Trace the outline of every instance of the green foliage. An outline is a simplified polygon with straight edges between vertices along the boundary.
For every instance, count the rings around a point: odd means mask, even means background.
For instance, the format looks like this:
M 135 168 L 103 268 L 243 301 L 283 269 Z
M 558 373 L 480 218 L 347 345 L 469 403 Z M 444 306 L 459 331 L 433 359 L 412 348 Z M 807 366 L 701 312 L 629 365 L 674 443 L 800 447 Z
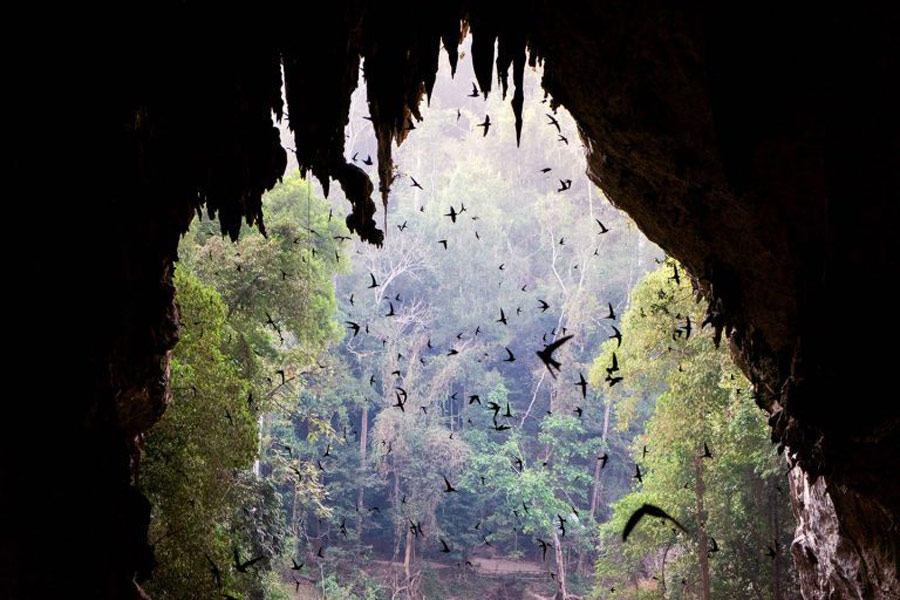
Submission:
M 154 505 L 150 531 L 159 563 L 147 588 L 157 598 L 213 597 L 222 593 L 251 597 L 280 597 L 281 587 L 271 569 L 280 568 L 286 548 L 284 502 L 277 478 L 259 478 L 251 469 L 261 441 L 258 423 L 283 405 L 281 398 L 302 389 L 301 374 L 311 367 L 322 350 L 341 335 L 333 317 L 336 307 L 331 276 L 342 268 L 334 258 L 334 241 L 329 232 L 347 233 L 341 224 L 328 222 L 327 210 L 320 199 L 310 198 L 313 229 L 320 226 L 327 242 L 312 241 L 314 234 L 301 226 L 294 211 L 308 186 L 297 176 L 289 178 L 264 200 L 271 220 L 267 238 L 248 228 L 234 245 L 211 233 L 211 222 L 196 222 L 180 247 L 181 261 L 174 275 L 182 329 L 171 360 L 171 401 L 166 413 L 147 435 L 140 483 Z M 297 490 L 303 497 L 324 507 L 324 490 L 313 475 Z M 263 557 L 243 574 L 233 567 L 235 550 L 242 561 Z M 330 431 L 330 423 L 309 417 L 313 426 Z M 279 370 L 284 370 L 286 382 L 281 384 Z M 213 574 L 213 565 L 219 571 L 219 581 Z
M 663 584 L 678 597 L 699 590 L 698 541 L 703 534 L 715 540 L 719 550 L 710 554 L 712 597 L 773 597 L 776 560 L 786 573 L 786 554 L 791 532 L 788 499 L 777 490 L 787 483 L 769 439 L 764 415 L 752 402 L 750 384 L 734 365 L 726 348 L 716 348 L 709 334 L 699 329 L 706 306 L 695 302 L 683 271 L 679 285 L 672 278 L 678 264 L 668 261 L 634 288 L 630 305 L 622 320 L 624 340 L 621 347 L 608 342 L 595 362 L 591 375 L 592 382 L 603 383 L 615 352 L 624 380 L 610 390 L 620 427 L 625 427 L 649 413 L 643 432 L 633 442 L 630 463 L 641 468 L 644 484 L 634 483 L 633 491 L 614 504 L 610 521 L 602 526 L 596 573 L 595 595 L 617 589 L 602 597 L 639 598 Z M 693 532 L 689 537 L 656 520 L 643 519 L 624 545 L 619 537 L 629 516 L 643 503 L 658 504 Z M 777 542 L 782 551 L 774 562 L 764 553 Z M 702 498 L 705 516 L 698 515 L 698 495 Z M 707 446 L 713 458 L 701 458 Z M 686 334 L 687 318 L 691 323 L 691 335 Z M 698 488 L 698 473 L 703 479 L 704 488 Z

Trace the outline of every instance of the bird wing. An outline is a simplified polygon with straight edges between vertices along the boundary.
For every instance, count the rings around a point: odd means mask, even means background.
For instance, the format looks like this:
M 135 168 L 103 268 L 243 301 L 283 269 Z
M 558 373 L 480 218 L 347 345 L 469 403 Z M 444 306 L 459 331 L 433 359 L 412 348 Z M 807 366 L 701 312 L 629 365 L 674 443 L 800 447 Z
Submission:
M 572 334 L 565 336 L 556 340 L 547 346 L 546 350 L 548 354 L 551 354 L 563 344 L 570 340 L 575 335 Z

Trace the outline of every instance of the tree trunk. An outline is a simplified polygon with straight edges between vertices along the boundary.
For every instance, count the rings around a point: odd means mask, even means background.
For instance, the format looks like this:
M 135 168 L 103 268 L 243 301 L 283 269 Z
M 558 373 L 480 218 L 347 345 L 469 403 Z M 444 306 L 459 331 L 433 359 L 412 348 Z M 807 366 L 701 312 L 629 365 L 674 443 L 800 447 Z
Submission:
M 567 596 L 566 576 L 565 565 L 565 560 L 563 555 L 562 546 L 558 533 L 554 531 L 554 549 L 557 568 L 557 575 L 558 593 L 557 595 L 560 600 L 566 600 Z
M 708 536 L 706 530 L 706 514 L 704 508 L 704 499 L 705 487 L 703 477 L 703 459 L 699 455 L 695 458 L 696 476 L 696 509 L 698 525 L 697 541 L 698 545 L 698 553 L 701 581 L 701 600 L 710 600 L 710 586 L 708 540 Z
M 594 482 L 591 499 L 590 512 L 590 518 L 595 518 L 599 506 L 601 486 L 600 484 L 601 466 L 601 461 L 595 460 Z M 604 416 L 602 434 L 602 440 L 606 443 L 609 423 L 611 403 L 611 399 L 608 397 L 604 411 Z
M 398 511 L 399 499 L 399 477 L 396 465 L 394 465 L 393 473 L 394 482 L 392 496 L 392 505 L 395 511 Z M 399 550 L 401 539 L 401 533 L 399 529 L 395 531 L 395 542 L 392 560 L 395 561 L 399 554 Z
M 404 562 L 404 571 L 408 582 L 410 578 L 410 567 L 412 555 L 413 534 L 411 529 L 407 528 Z
M 360 429 L 359 443 L 360 461 L 359 467 L 360 471 L 360 482 L 357 501 L 357 508 L 359 512 L 359 522 L 358 526 L 361 532 L 361 526 L 363 522 L 364 494 L 363 474 L 365 474 L 367 453 L 368 421 L 368 405 L 363 405 Z

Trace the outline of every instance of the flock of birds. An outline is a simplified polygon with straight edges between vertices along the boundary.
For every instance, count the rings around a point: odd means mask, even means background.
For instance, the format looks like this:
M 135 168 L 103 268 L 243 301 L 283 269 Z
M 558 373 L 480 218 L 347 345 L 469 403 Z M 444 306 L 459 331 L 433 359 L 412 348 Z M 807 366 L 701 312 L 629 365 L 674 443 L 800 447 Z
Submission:
M 554 354 L 575 336 L 566 333 L 566 327 L 561 327 L 558 333 L 555 327 L 550 333 L 550 341 L 544 333 L 543 348 L 535 350 L 535 354 L 554 380 L 561 374 L 563 365 Z M 626 540 L 637 525 L 645 516 L 674 524 L 673 531 L 680 530 L 687 533 L 687 529 L 661 508 L 650 504 L 644 504 L 630 516 L 622 532 L 622 540 Z M 515 417 L 508 401 L 505 406 L 489 400 L 482 406 L 492 413 L 492 430 L 501 432 L 513 428 L 503 420 Z M 606 369 L 605 382 L 611 387 L 623 381 L 615 350 L 611 355 L 611 363 Z M 393 392 L 396 402 L 389 406 L 405 413 L 409 395 L 402 385 L 393 385 Z M 233 555 L 233 567 L 242 574 L 265 557 L 261 556 L 243 561 L 235 548 Z M 369 324 L 347 319 L 345 324 L 354 339 L 362 332 L 371 336 Z M 454 225 L 468 210 L 462 202 L 458 210 L 452 204 L 444 215 Z M 689 338 L 692 330 L 690 317 L 685 317 L 685 324 L 674 331 L 672 339 Z M 568 145 L 568 138 L 563 135 L 557 118 L 548 113 L 547 125 L 557 129 L 557 142 Z M 392 297 L 385 295 L 389 308 L 382 318 L 389 319 L 398 315 L 393 302 L 402 302 L 399 294 Z M 410 533 L 416 538 L 425 537 L 425 531 L 420 521 L 415 521 L 408 517 Z M 568 520 L 558 513 L 553 525 L 560 537 L 565 537 Z M 582 399 L 586 401 L 589 383 L 579 371 L 578 380 L 571 383 L 579 388 Z M 221 570 L 210 557 L 206 555 L 213 578 L 221 590 Z M 535 537 L 535 545 L 541 549 L 542 560 L 546 560 L 547 550 L 555 548 L 551 542 Z M 509 347 L 503 347 L 502 358 L 498 358 L 498 362 L 515 363 L 518 358 Z M 447 476 L 442 474 L 444 494 L 450 494 L 459 492 Z M 556 192 L 563 193 L 572 188 L 572 179 L 561 177 Z M 482 129 L 482 136 L 487 136 L 491 126 L 490 116 L 485 114 L 484 120 L 475 126 Z M 610 324 L 613 333 L 607 337 L 616 340 L 618 349 L 622 344 L 622 333 L 614 324 Z M 489 535 L 493 532 L 482 530 L 480 520 L 473 528 L 481 533 L 483 543 L 490 547 Z M 374 163 L 370 154 L 363 160 L 356 151 L 350 159 L 371 167 Z M 272 327 L 283 341 L 281 330 L 272 316 L 267 313 L 266 326 Z M 441 537 L 437 537 L 441 553 L 451 554 L 454 549 Z M 535 309 L 542 314 L 551 309 L 551 304 L 539 298 Z M 369 272 L 370 282 L 366 289 L 372 290 L 382 286 L 375 274 Z M 508 318 L 504 308 L 500 307 L 497 323 L 508 327 Z M 612 304 L 608 302 L 608 313 L 603 319 L 614 322 L 618 319 Z M 304 565 L 293 560 L 291 570 L 307 581 L 313 581 L 299 573 Z M 330 456 L 331 446 L 314 464 L 324 474 L 325 468 L 321 460 Z M 599 236 L 611 231 L 599 219 L 595 219 Z M 515 458 L 513 469 L 521 474 L 525 467 L 521 458 Z M 643 476 L 639 465 L 636 461 L 633 479 L 643 483 Z M 424 191 L 423 185 L 409 174 L 410 187 Z M 602 471 L 607 466 L 609 454 L 596 457 Z M 474 394 L 468 397 L 468 404 L 482 405 L 481 396 Z M 681 281 L 677 266 L 673 264 L 673 275 L 669 278 L 677 284 Z M 347 538 L 348 532 L 345 518 L 340 525 L 340 534 Z M 325 545 L 320 545 L 314 556 L 318 559 L 324 558 Z M 703 459 L 713 459 L 708 446 L 704 443 Z M 481 95 L 474 82 L 469 97 L 476 98 Z M 581 405 L 572 410 L 579 419 L 585 411 Z M 397 226 L 401 234 L 409 228 L 408 220 Z M 446 238 L 436 241 L 446 251 L 450 244 Z M 275 373 L 281 377 L 281 386 L 287 382 L 283 368 Z M 777 542 L 775 548 L 769 547 L 767 555 L 774 559 L 777 553 Z M 450 357 L 460 354 L 457 349 L 450 347 L 445 356 Z M 303 479 L 302 471 L 292 466 L 292 470 L 299 480 Z M 365 509 L 372 514 L 381 512 L 378 506 Z M 372 374 L 368 382 L 374 389 L 377 378 Z M 402 383 L 401 371 L 395 371 L 391 374 L 401 380 L 394 383 Z M 355 295 L 351 293 L 348 300 L 351 306 L 355 306 Z M 341 243 L 350 239 L 346 236 L 333 236 Z M 391 451 L 391 444 L 382 440 L 388 455 Z M 521 502 L 524 513 L 529 513 L 528 502 Z M 553 169 L 545 166 L 539 171 L 545 175 Z M 717 544 L 712 540 L 710 553 L 718 550 Z M 292 448 L 283 446 L 289 457 L 293 457 Z M 521 524 L 521 514 L 514 508 L 513 513 Z M 436 350 L 429 339 L 427 343 L 427 350 Z M 480 324 L 473 333 L 477 337 L 482 331 Z M 295 577 L 293 581 L 298 589 L 302 582 Z M 520 305 L 516 310 L 517 317 L 524 311 Z M 427 415 L 427 406 L 419 406 L 423 413 Z M 504 271 L 507 264 L 501 263 L 498 270 Z M 578 515 L 577 507 L 572 505 L 573 515 Z M 472 562 L 466 561 L 462 566 L 472 567 Z M 222 594 L 226 599 L 236 600 L 233 596 Z M 565 245 L 565 238 L 561 238 L 558 245 Z M 310 229 L 310 233 L 323 237 L 319 233 Z M 526 292 L 527 284 L 521 287 L 521 292 Z M 462 115 L 457 109 L 457 122 Z M 485 477 L 481 476 L 481 484 L 485 485 Z M 593 256 L 600 256 L 597 248 Z M 555 579 L 556 574 L 551 571 L 550 576 Z M 407 128 L 416 128 L 411 122 Z M 457 400 L 455 392 L 450 398 Z M 336 261 L 341 259 L 336 251 Z M 425 356 L 419 360 L 425 364 Z M 648 450 L 644 446 L 644 457 Z M 481 238 L 476 230 L 476 238 Z M 401 503 L 406 503 L 405 495 Z

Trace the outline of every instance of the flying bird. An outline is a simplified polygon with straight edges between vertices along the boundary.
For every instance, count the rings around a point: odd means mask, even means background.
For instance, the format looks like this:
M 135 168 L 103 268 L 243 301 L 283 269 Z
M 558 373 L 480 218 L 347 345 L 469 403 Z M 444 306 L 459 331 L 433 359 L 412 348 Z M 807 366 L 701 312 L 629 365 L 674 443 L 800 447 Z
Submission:
M 485 119 L 483 123 L 477 125 L 477 127 L 481 127 L 484 129 L 483 133 L 483 137 L 486 136 L 489 130 L 491 124 L 490 120 L 489 115 L 486 114 Z
M 676 285 L 680 285 L 680 278 L 678 269 L 677 265 L 673 264 L 673 275 L 668 279 L 670 280 L 674 280 L 676 284 Z
M 561 187 L 557 189 L 557 192 L 562 192 L 566 191 L 571 188 L 572 183 L 572 179 L 559 179 L 561 186 Z
M 537 308 L 540 308 L 542 313 L 549 309 L 550 305 L 543 300 L 539 299 L 540 306 Z
M 419 190 L 424 190 L 424 188 L 416 181 L 414 177 L 410 176 L 410 178 L 412 182 L 411 187 L 415 187 L 421 189 Z
M 557 119 L 551 115 L 550 114 L 546 114 L 546 115 L 550 120 L 547 125 L 555 126 L 557 129 L 559 134 L 561 131 L 559 123 Z
M 476 98 L 479 97 L 479 92 L 477 87 L 475 83 L 473 81 L 472 86 L 472 92 L 467 96 Z
M 538 537 L 537 541 L 542 550 L 542 561 L 546 561 L 546 555 L 548 548 L 552 548 L 553 545 L 539 538 Z
M 536 352 L 538 356 L 545 365 L 553 378 L 555 379 L 556 376 L 553 370 L 560 371 L 561 363 L 553 358 L 553 353 L 574 336 L 571 334 L 560 338 L 548 345 L 546 345 L 544 349 Z
M 608 337 L 608 339 L 616 339 L 618 343 L 617 344 L 617 348 L 621 347 L 622 339 L 622 335 L 620 331 L 614 326 L 612 326 L 613 331 L 614 329 L 615 334 Z
M 595 220 L 598 224 L 599 225 L 601 230 L 598 232 L 598 236 L 607 233 L 609 230 L 600 220 L 595 218 Z
M 604 469 L 607 463 L 608 459 L 609 458 L 607 453 L 604 453 L 604 455 L 596 458 L 601 461 L 601 470 Z
M 579 373 L 580 380 L 573 385 L 580 386 L 583 399 L 586 399 L 587 382 L 583 376 L 583 373 Z
M 504 348 L 508 354 L 508 358 L 502 360 L 505 362 L 514 362 L 516 359 L 514 355 L 508 347 Z
M 607 374 L 610 375 L 614 372 L 619 370 L 616 353 L 614 351 L 612 354 L 612 366 L 606 368 Z
M 371 284 L 368 287 L 368 289 L 372 289 L 375 288 L 380 287 L 380 284 L 378 284 L 374 275 L 374 274 L 370 273 L 371 280 Z
M 239 572 L 243 573 L 247 573 L 247 568 L 251 566 L 265 557 L 263 555 L 245 562 L 241 562 L 239 557 L 237 548 L 233 548 L 234 565 L 235 569 Z
M 504 312 L 502 308 L 500 310 L 500 318 L 495 322 L 503 323 L 504 325 L 508 325 L 507 319 Z
M 354 333 L 353 336 L 354 338 L 359 333 L 360 329 L 360 325 L 357 323 L 349 321 L 344 322 L 348 325 L 348 329 L 352 329 Z
M 687 530 L 676 520 L 663 510 L 657 506 L 645 503 L 632 514 L 626 524 L 622 534 L 623 542 L 627 540 L 628 536 L 641 519 L 645 516 L 657 517 L 671 522 L 684 532 L 687 533 Z
M 453 487 L 450 483 L 448 479 L 445 475 L 442 475 L 443 478 L 445 483 L 446 487 L 443 491 L 446 493 L 455 492 L 457 492 L 456 488 Z

